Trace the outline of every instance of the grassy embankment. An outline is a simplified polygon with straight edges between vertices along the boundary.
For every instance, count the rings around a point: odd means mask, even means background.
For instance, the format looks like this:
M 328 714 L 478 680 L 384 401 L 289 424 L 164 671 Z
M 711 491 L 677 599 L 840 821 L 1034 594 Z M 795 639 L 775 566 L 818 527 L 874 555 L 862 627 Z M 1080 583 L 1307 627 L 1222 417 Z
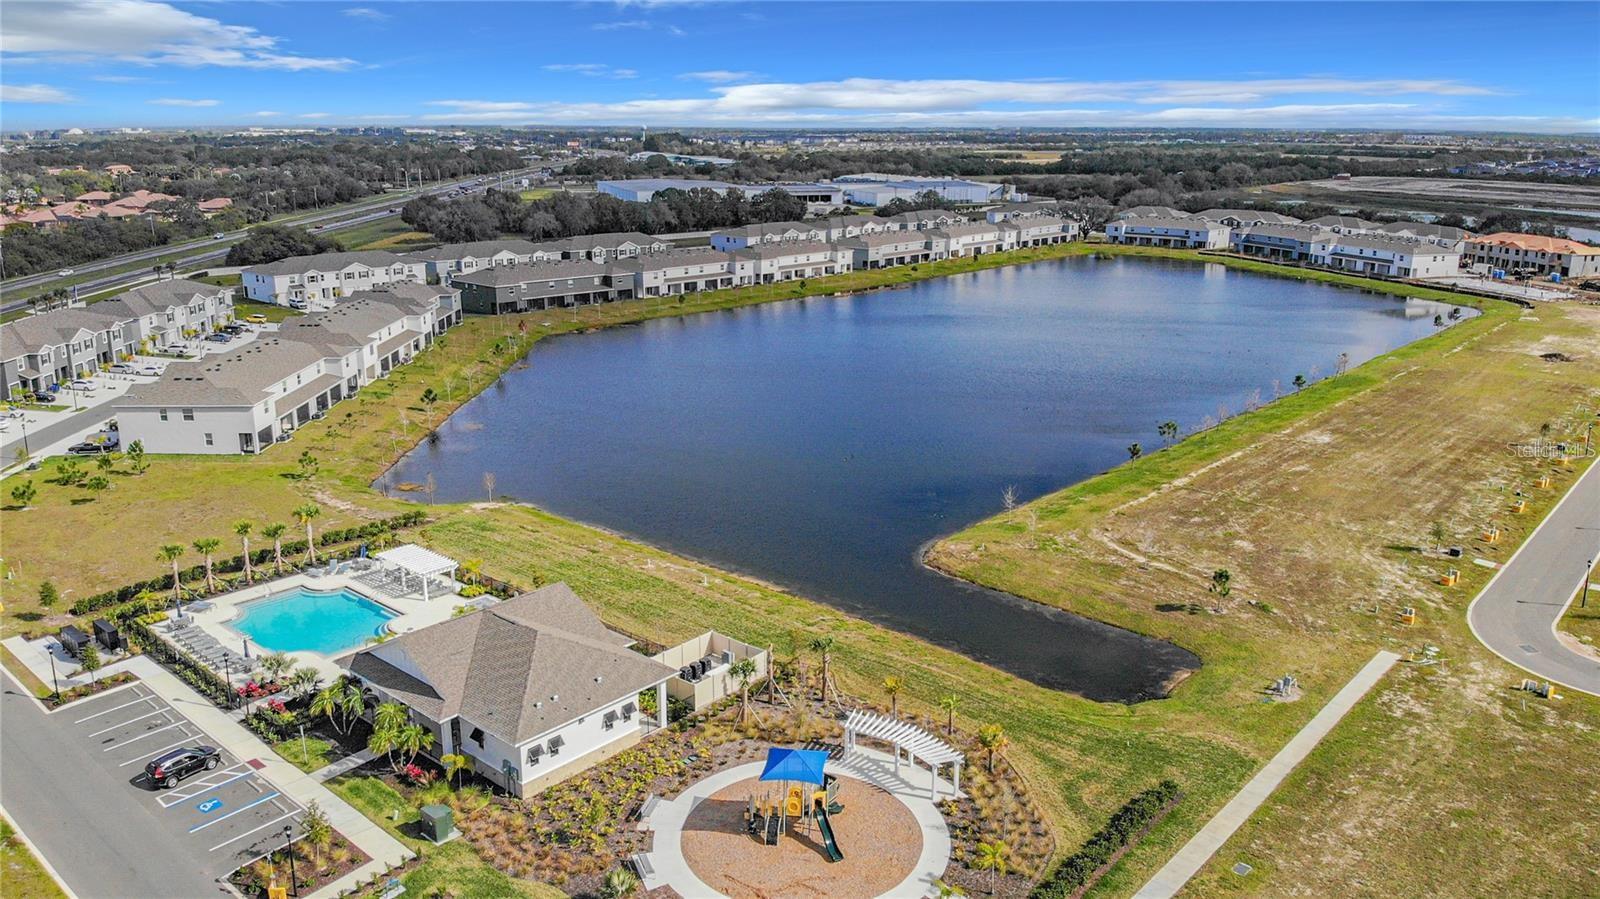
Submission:
M 1474 502 L 1503 431 L 1517 434 L 1583 399 L 1558 377 L 1530 370 L 1525 343 L 1553 340 L 1581 359 L 1572 369 L 1593 377 L 1593 357 L 1569 346 L 1591 339 L 1597 324 L 1553 309 L 1541 322 L 1522 322 L 1510 307 L 1490 303 L 1485 315 L 1036 504 L 1036 532 L 1021 514 L 981 525 L 939 546 L 938 559 L 963 574 L 1182 642 L 1201 653 L 1207 665 L 1170 700 L 1131 707 L 1098 704 L 1033 686 L 974 662 L 760 584 L 520 506 L 439 506 L 423 541 L 460 557 L 485 557 L 489 573 L 521 582 L 568 580 L 616 626 L 665 642 L 712 626 L 787 651 L 799 634 L 827 630 L 840 639 L 838 666 L 846 688 L 868 696 L 888 673 L 908 678 L 902 702 L 924 711 L 945 691 L 957 693 L 963 721 L 1000 721 L 1015 742 L 1010 754 L 1030 777 L 1064 848 L 1073 847 L 1131 794 L 1168 775 L 1184 783 L 1189 799 L 1108 880 L 1107 891 L 1126 891 L 1157 865 L 1322 703 L 1377 646 L 1436 641 L 1498 684 L 1510 674 L 1463 643 L 1453 624 L 1478 580 L 1431 598 L 1422 626 L 1404 634 L 1390 619 L 1395 596 L 1378 616 L 1353 610 L 1371 586 L 1309 577 L 1307 590 L 1278 592 L 1252 554 L 1299 555 L 1307 570 L 1321 568 L 1317 552 L 1360 539 L 1396 554 L 1382 569 L 1418 581 L 1430 566 L 1415 554 L 1380 547 L 1420 542 L 1411 520 L 1432 520 L 1438 506 Z M 695 296 L 682 303 L 645 301 L 519 317 L 530 332 L 518 338 L 517 319 L 474 319 L 440 348 L 303 431 L 294 444 L 253 460 L 162 458 L 141 478 L 126 477 L 94 503 L 69 504 L 81 491 L 43 484 L 32 511 L 51 526 L 7 529 L 19 538 L 6 557 L 25 568 L 8 587 L 8 631 L 37 609 L 30 592 L 45 573 L 83 592 L 154 572 L 154 546 L 225 533 L 233 518 L 278 519 L 307 496 L 324 504 L 324 526 L 389 513 L 406 504 L 374 495 L 364 485 L 424 432 L 416 398 L 427 385 L 446 397 L 435 416 L 492 380 L 515 350 L 495 355 L 492 344 L 515 339 L 520 347 L 548 333 L 798 296 L 802 287 L 792 284 Z M 1223 540 L 1240 595 L 1269 601 L 1274 613 L 1237 603 L 1227 615 L 1157 613 L 1153 596 L 1206 604 L 1203 583 L 1095 550 L 1094 530 L 1188 498 L 1227 503 L 1254 540 L 1218 536 L 1209 523 L 1168 525 Z M 1484 812 L 1503 835 L 1473 848 L 1500 877 L 1531 876 L 1531 884 L 1558 882 L 1584 865 L 1582 846 L 1572 839 L 1537 841 L 1563 860 L 1536 867 L 1531 810 L 1512 800 Z M 1413 796 L 1493 787 L 1491 746 L 1464 745 L 1454 767 L 1432 762 L 1403 786 Z M 1385 502 L 1352 504 L 1358 513 L 1393 513 L 1404 521 L 1347 525 L 1338 518 L 1352 470 L 1380 479 L 1404 474 Z M 1538 732 L 1538 783 L 1556 775 L 1564 759 L 1594 748 L 1587 732 L 1571 727 Z M 812 282 L 806 291 L 850 289 L 981 267 L 966 260 Z M 1309 699 L 1292 705 L 1262 705 L 1256 690 L 1287 669 L 1302 677 Z M 1470 667 L 1452 661 L 1442 668 L 1406 670 L 1390 679 L 1414 696 L 1417 683 L 1458 699 L 1441 681 Z M 1242 498 L 1193 486 L 1237 468 L 1275 490 Z M 285 478 L 300 447 L 322 459 L 322 472 L 306 482 Z M 1368 446 L 1370 471 L 1314 452 Z M 1383 746 L 1396 725 L 1385 718 L 1350 739 Z M 1543 506 L 1514 524 L 1497 552 L 1508 553 Z M 1554 713 L 1594 723 L 1595 708 L 1580 701 Z M 1322 822 L 1341 819 L 1328 811 L 1307 832 L 1351 840 Z M 1070 247 L 1031 252 L 1023 258 L 1045 258 L 1105 248 Z M 1322 272 L 1290 275 L 1371 287 L 1369 282 Z M 1429 871 L 1414 855 L 1400 868 L 1419 883 Z M 1284 874 L 1283 884 L 1328 878 L 1318 871 Z M 1472 691 L 1502 705 L 1512 702 L 1486 684 Z M 41 536 L 41 530 L 79 535 L 71 546 Z M 1434 420 L 1461 408 L 1455 431 Z M 1569 803 L 1553 810 L 1571 822 L 1581 811 Z M 1133 510 L 1111 511 L 1129 499 L 1153 496 Z M 1384 432 L 1416 428 L 1408 443 Z M 1279 273 L 1274 267 L 1244 262 L 1237 267 Z M 1265 852 L 1262 871 L 1272 873 L 1274 852 Z M 1463 509 L 1453 529 L 1473 527 Z M 1257 516 L 1278 523 L 1258 533 Z M 1187 488 L 1160 489 L 1186 476 Z M 1194 260 L 1194 254 L 1140 252 Z
M 28 847 L 21 840 L 8 820 L 0 817 L 0 899 L 65 899 L 65 894 Z

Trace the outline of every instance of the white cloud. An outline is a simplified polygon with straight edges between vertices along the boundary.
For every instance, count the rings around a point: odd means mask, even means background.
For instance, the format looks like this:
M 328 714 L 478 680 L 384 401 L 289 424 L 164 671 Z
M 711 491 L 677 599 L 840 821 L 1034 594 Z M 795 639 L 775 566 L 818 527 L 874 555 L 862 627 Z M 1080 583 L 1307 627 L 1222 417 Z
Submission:
M 151 105 L 198 108 L 205 107 L 212 107 L 220 105 L 221 101 L 217 99 L 162 98 L 158 98 L 145 101 Z
M 687 80 L 696 80 L 711 83 L 728 83 L 748 80 L 756 76 L 756 72 L 746 71 L 720 70 L 707 70 L 682 73 L 677 77 Z
M 148 65 L 215 66 L 296 71 L 345 69 L 354 64 L 352 59 L 302 56 L 281 51 L 278 39 L 246 26 L 230 25 L 153 0 L 59 0 L 49 3 L 24 2 L 7 4 L 4 30 L 0 32 L 0 51 L 7 55 L 6 63 L 40 57 L 72 62 L 90 62 L 111 59 Z
M 91 76 L 92 80 L 105 83 L 140 83 L 150 80 L 141 76 L 125 75 L 96 75 Z
M 602 31 L 641 30 L 648 30 L 653 27 L 649 21 L 634 19 L 597 23 L 591 26 L 591 30 Z
M 303 113 L 299 115 L 299 118 L 308 119 L 322 119 L 330 117 L 331 114 L 327 112 L 312 112 L 310 113 Z
M 66 91 L 46 84 L 0 84 L 0 102 L 17 103 L 40 103 L 53 104 L 73 102 L 76 98 Z
M 354 7 L 344 9 L 341 13 L 345 16 L 375 22 L 381 22 L 389 20 L 391 16 L 385 12 L 369 7 Z
M 277 111 L 264 110 L 252 113 L 252 117 L 271 118 L 282 117 L 284 113 Z
M 667 25 L 663 30 L 669 35 L 673 37 L 686 37 L 689 33 L 681 27 L 674 25 Z
M 605 64 L 584 63 L 580 64 L 565 63 L 567 64 L 547 64 L 541 67 L 546 71 L 562 73 L 572 73 L 592 77 L 606 77 L 620 79 L 628 79 L 637 77 L 637 71 L 630 68 L 614 68 Z

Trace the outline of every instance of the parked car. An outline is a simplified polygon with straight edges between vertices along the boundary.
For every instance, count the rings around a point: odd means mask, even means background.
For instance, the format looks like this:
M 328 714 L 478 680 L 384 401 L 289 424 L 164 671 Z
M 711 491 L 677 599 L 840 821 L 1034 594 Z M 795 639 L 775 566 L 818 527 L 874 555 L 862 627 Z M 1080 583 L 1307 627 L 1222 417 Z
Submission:
M 205 339 L 209 341 L 221 343 L 227 343 L 233 339 L 231 335 L 221 332 L 208 335 Z
M 106 455 L 117 451 L 118 445 L 114 443 L 104 443 L 92 441 L 84 441 L 71 446 L 66 450 L 69 455 L 83 456 Z
M 32 398 L 34 402 L 42 404 L 53 404 L 56 400 L 56 394 L 42 391 L 37 391 L 32 394 Z
M 288 303 L 289 308 L 297 310 L 304 310 L 308 307 L 304 300 L 295 299 L 291 299 Z
M 231 323 L 222 327 L 221 332 L 236 336 L 244 333 L 248 330 L 246 326 L 242 324 Z
M 253 313 L 245 316 L 245 321 L 252 324 L 264 324 L 268 322 L 267 318 L 264 314 L 258 313 Z
M 140 367 L 137 373 L 141 375 L 159 376 L 163 371 L 163 367 L 153 364 L 147 364 Z
M 208 745 L 176 748 L 159 756 L 146 765 L 145 772 L 153 784 L 161 788 L 173 788 L 182 780 L 202 770 L 214 770 L 220 763 L 220 754 L 216 748 Z
M 82 392 L 93 392 L 98 387 L 90 381 L 85 379 L 74 379 L 66 385 L 67 389 Z
M 135 372 L 134 366 L 126 363 L 116 363 L 108 367 L 108 372 L 118 374 L 131 374 Z

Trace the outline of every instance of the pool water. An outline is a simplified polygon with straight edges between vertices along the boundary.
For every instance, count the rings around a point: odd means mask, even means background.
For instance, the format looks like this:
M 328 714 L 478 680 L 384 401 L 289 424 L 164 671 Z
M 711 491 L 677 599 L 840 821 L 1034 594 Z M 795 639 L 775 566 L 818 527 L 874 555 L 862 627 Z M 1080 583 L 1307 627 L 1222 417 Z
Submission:
M 397 615 L 385 607 L 349 589 L 322 591 L 299 587 L 282 594 L 243 604 L 241 616 L 230 623 L 233 628 L 251 639 L 252 643 L 267 651 L 309 651 L 330 655 L 356 648 L 384 632 L 386 622 Z

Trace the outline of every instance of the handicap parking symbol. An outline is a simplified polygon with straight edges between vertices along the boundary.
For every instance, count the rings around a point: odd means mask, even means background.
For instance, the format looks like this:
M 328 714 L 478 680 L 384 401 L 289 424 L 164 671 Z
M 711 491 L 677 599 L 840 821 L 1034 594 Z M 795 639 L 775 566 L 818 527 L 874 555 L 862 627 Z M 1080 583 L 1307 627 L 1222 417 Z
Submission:
M 197 804 L 196 808 L 202 813 L 210 813 L 222 807 L 223 803 L 219 798 L 213 797 L 205 800 Z

